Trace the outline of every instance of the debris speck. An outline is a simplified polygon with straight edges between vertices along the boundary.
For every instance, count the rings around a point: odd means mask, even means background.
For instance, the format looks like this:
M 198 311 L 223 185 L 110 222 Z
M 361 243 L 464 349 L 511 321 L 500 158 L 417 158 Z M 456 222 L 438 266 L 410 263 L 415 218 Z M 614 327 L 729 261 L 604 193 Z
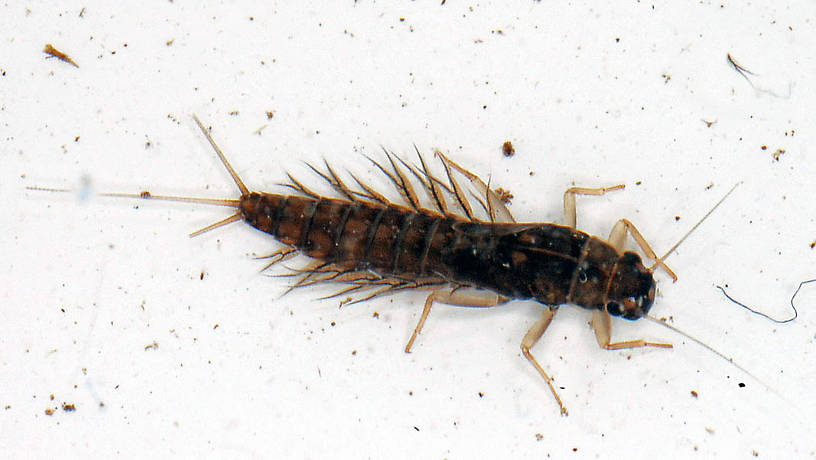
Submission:
M 503 153 L 505 157 L 510 157 L 514 155 L 515 154 L 515 150 L 511 142 L 507 141 L 503 143 L 502 148 L 502 153 Z
M 692 397 L 697 398 L 698 398 L 698 393 L 694 390 L 690 390 L 692 391 L 690 393 Z
M 502 188 L 498 188 L 494 190 L 498 196 L 498 197 L 502 202 L 506 204 L 510 204 L 511 200 L 515 197 L 514 196 L 511 192 Z
M 71 403 L 63 403 L 62 406 L 63 411 L 68 412 L 72 412 L 76 411 L 76 407 L 75 404 Z
M 540 433 L 536 433 L 535 435 L 536 441 L 539 441 L 543 440 L 543 435 Z
M 783 154 L 787 152 L 785 151 L 787 150 L 779 148 L 781 149 L 777 149 L 772 155 L 773 156 L 773 160 L 778 162 Z
M 55 57 L 62 61 L 70 64 L 77 68 L 79 68 L 78 64 L 69 56 L 63 52 L 55 48 L 50 44 L 46 44 L 43 50 L 44 53 L 50 56 Z
M 158 349 L 159 345 L 157 342 L 158 341 L 153 341 L 152 343 L 145 346 L 144 348 L 145 352 L 147 350 L 154 349 L 154 350 Z

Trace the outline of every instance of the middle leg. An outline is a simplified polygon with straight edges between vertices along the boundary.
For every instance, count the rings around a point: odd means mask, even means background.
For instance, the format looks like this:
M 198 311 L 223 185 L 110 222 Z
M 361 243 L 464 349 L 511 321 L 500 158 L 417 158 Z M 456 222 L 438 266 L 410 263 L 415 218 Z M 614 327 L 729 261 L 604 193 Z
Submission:
M 422 314 L 405 348 L 405 353 L 410 353 L 414 342 L 421 331 L 430 312 L 432 306 L 434 302 L 438 302 L 453 305 L 471 307 L 490 307 L 499 305 L 507 302 L 509 298 L 491 291 L 465 291 L 455 289 L 449 290 L 438 290 L 433 292 L 427 297 Z

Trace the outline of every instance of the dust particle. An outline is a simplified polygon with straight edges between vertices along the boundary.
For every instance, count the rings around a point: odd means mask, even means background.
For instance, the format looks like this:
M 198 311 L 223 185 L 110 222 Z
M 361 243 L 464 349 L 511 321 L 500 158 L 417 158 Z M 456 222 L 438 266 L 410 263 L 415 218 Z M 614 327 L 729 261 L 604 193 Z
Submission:
M 510 157 L 514 155 L 515 154 L 515 150 L 511 142 L 507 141 L 503 143 L 502 148 L 502 152 L 505 157 Z

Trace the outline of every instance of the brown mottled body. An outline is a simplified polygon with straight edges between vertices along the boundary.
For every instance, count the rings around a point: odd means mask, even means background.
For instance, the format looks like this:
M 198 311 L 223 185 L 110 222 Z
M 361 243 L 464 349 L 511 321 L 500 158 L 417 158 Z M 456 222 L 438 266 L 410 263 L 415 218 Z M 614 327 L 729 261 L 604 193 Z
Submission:
M 459 285 L 468 285 L 491 290 L 508 298 L 531 299 L 552 306 L 571 303 L 590 309 L 603 310 L 609 297 L 608 291 L 624 290 L 628 279 L 616 274 L 621 259 L 640 264 L 639 256 L 629 252 L 622 254 L 605 241 L 569 227 L 552 224 L 529 224 L 474 222 L 398 206 L 385 207 L 375 203 L 252 192 L 240 198 L 241 217 L 251 225 L 309 256 L 348 271 L 370 270 L 381 276 L 408 279 L 435 277 Z M 650 276 L 644 282 L 650 286 L 653 282 Z
M 151 199 L 207 204 L 237 208 L 232 215 L 190 234 L 195 236 L 242 219 L 257 229 L 269 234 L 287 246 L 263 258 L 269 261 L 266 268 L 301 253 L 315 259 L 304 268 L 292 270 L 298 278 L 290 287 L 295 288 L 333 281 L 348 286 L 328 297 L 374 291 L 352 301 L 358 302 L 406 289 L 432 289 L 405 350 L 409 353 L 434 303 L 476 307 L 493 307 L 515 299 L 532 299 L 547 306 L 520 342 L 522 353 L 545 380 L 564 415 L 568 413 L 552 379 L 531 352 L 562 304 L 574 304 L 594 311 L 591 323 L 600 347 L 610 350 L 646 347 L 671 348 L 671 344 L 641 340 L 611 341 L 611 318 L 659 320 L 647 315 L 656 295 L 653 269 L 658 267 L 677 280 L 664 261 L 686 237 L 682 239 L 660 258 L 629 219 L 619 219 L 605 241 L 576 229 L 576 195 L 600 195 L 625 188 L 623 184 L 600 188 L 571 187 L 564 192 L 564 226 L 550 223 L 516 223 L 501 196 L 478 177 L 438 152 L 447 181 L 433 175 L 417 149 L 419 165 L 412 165 L 386 150 L 391 168 L 368 158 L 392 183 L 403 198 L 402 204 L 395 203 L 352 175 L 360 189 L 348 188 L 327 162 L 324 172 L 310 165 L 343 198 L 328 198 L 313 192 L 290 175 L 290 183 L 281 184 L 298 192 L 293 195 L 252 192 L 242 181 L 201 121 L 193 117 L 241 192 L 239 199 L 221 199 L 142 194 L 107 193 L 103 196 Z M 629 235 L 654 264 L 650 269 L 644 266 L 639 255 L 623 248 Z M 735 188 L 731 189 L 691 230 L 699 226 Z M 489 220 L 480 219 L 474 212 L 479 204 Z M 414 188 L 421 185 L 428 208 Z M 457 177 L 468 180 L 463 188 Z

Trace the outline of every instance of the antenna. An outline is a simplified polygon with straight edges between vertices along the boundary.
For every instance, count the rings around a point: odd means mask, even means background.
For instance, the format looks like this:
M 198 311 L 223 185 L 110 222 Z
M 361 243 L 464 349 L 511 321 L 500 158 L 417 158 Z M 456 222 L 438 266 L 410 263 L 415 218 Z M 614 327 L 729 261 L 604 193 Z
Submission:
M 742 182 L 738 182 L 693 226 L 690 230 L 661 257 L 654 263 L 650 269 L 654 270 L 655 267 L 662 264 L 690 235 L 693 232 L 709 217 Z

